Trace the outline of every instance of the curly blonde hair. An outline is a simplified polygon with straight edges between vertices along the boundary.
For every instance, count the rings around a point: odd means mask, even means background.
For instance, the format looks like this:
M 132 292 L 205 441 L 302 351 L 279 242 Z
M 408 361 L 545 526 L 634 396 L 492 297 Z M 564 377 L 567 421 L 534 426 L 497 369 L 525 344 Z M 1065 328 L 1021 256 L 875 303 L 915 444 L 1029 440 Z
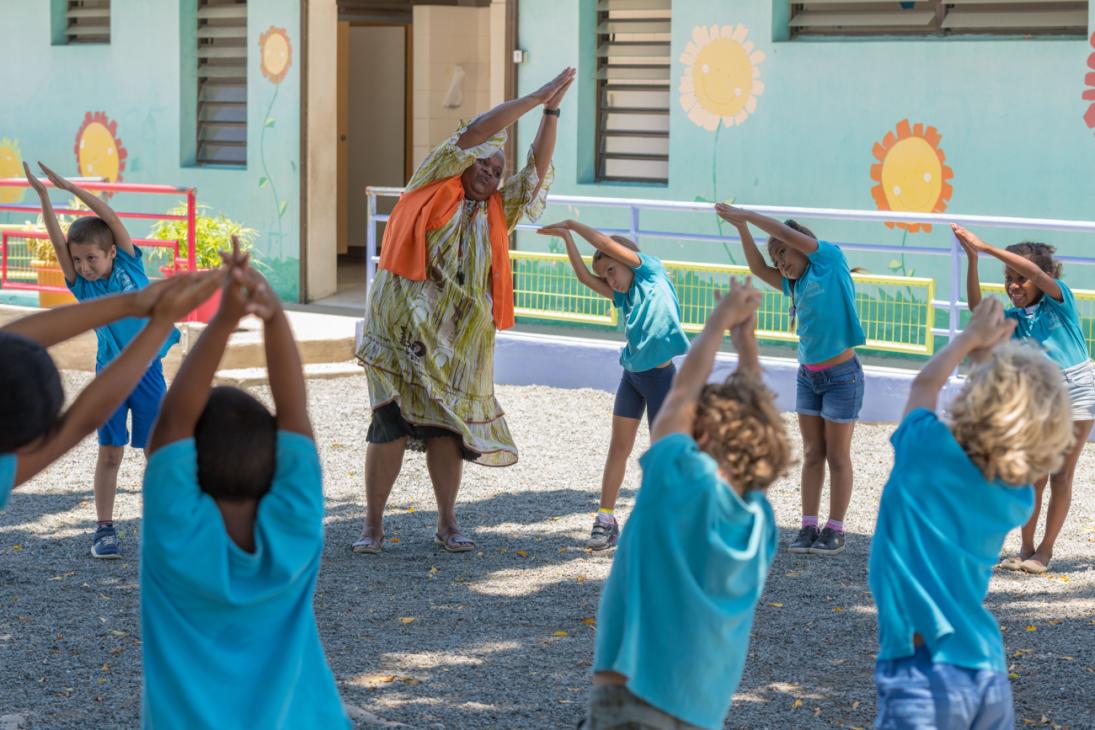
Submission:
M 731 484 L 747 491 L 765 488 L 784 474 L 792 462 L 791 448 L 781 416 L 775 405 L 772 393 L 758 377 L 737 371 L 721 384 L 708 384 L 701 392 L 692 433 L 703 450 L 714 458 Z
M 1073 440 L 1070 402 L 1059 369 L 1039 349 L 1017 343 L 1008 343 L 997 348 L 988 360 L 976 366 L 969 374 L 964 386 L 950 407 L 950 427 L 958 443 L 989 480 L 998 479 L 1008 484 L 1028 484 L 1059 469 Z

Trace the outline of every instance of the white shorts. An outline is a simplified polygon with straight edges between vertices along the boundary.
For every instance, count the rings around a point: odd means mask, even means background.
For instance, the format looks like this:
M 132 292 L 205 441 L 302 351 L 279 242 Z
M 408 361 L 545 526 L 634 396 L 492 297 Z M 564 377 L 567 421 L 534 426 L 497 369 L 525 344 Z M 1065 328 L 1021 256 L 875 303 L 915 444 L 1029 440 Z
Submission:
M 1062 370 L 1072 409 L 1072 421 L 1095 420 L 1095 366 L 1090 359 L 1078 364 Z

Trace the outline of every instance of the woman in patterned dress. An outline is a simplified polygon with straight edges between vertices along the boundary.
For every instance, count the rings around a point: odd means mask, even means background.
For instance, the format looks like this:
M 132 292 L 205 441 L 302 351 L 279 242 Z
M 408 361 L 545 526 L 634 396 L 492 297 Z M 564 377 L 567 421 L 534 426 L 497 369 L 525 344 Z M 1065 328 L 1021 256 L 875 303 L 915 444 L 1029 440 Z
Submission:
M 352 545 L 354 552 L 376 554 L 383 548 L 383 512 L 408 447 L 424 450 L 438 506 L 436 541 L 448 552 L 466 552 L 476 545 L 458 529 L 454 507 L 465 460 L 488 466 L 509 466 L 517 461 L 517 451 L 493 391 L 494 332 L 513 325 L 512 277 L 509 267 L 508 236 L 523 215 L 535 220 L 542 212 L 553 174 L 551 164 L 560 104 L 575 75 L 569 67 L 549 83 L 525 97 L 501 104 L 464 126 L 427 156 L 409 181 L 386 226 L 379 267 L 369 293 L 363 338 L 357 356 L 365 368 L 373 414 L 368 432 L 365 471 L 367 513 L 360 538 Z M 507 129 L 526 113 L 543 104 L 543 118 L 523 169 L 501 183 Z

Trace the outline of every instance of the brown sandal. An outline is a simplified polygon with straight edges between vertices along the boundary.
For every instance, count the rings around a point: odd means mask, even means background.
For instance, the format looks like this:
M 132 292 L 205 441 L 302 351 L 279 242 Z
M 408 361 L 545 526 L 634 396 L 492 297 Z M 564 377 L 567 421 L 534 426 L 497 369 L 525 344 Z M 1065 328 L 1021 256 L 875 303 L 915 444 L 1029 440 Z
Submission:
M 476 546 L 475 542 L 458 531 L 456 531 L 443 538 L 440 533 L 435 533 L 435 542 L 443 548 L 446 552 L 455 553 L 469 552 L 474 550 Z

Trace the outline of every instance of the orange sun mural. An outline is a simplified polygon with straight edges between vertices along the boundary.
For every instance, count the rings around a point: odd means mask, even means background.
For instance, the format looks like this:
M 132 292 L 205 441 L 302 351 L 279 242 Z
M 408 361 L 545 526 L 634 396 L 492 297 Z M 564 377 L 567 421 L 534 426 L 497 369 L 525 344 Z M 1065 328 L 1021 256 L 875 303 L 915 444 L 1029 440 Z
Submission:
M 271 82 L 278 84 L 284 79 L 290 67 L 292 58 L 292 48 L 286 29 L 271 26 L 268 30 L 261 34 L 259 40 L 262 72 Z
M 121 180 L 125 165 L 127 152 L 117 134 L 117 125 L 115 121 L 108 119 L 104 112 L 87 112 L 77 134 L 74 149 L 77 159 L 79 175 L 89 177 L 100 177 L 109 182 L 117 182 Z
M 883 140 L 874 144 L 873 153 L 878 162 L 871 166 L 870 175 L 876 183 L 871 192 L 879 210 L 918 212 L 943 212 L 954 190 L 948 181 L 953 177 L 953 170 L 946 165 L 944 152 L 939 146 L 941 135 L 935 127 L 918 124 L 912 127 L 906 118 L 897 124 L 896 133 L 888 132 Z M 931 230 L 930 224 L 896 222 L 885 222 L 889 228 L 898 227 L 914 232 Z
M 21 149 L 19 143 L 13 139 L 5 137 L 0 139 L 0 178 L 18 178 L 24 175 L 22 164 Z M 19 202 L 23 199 L 26 189 L 22 187 L 0 187 L 0 203 L 14 203 Z

